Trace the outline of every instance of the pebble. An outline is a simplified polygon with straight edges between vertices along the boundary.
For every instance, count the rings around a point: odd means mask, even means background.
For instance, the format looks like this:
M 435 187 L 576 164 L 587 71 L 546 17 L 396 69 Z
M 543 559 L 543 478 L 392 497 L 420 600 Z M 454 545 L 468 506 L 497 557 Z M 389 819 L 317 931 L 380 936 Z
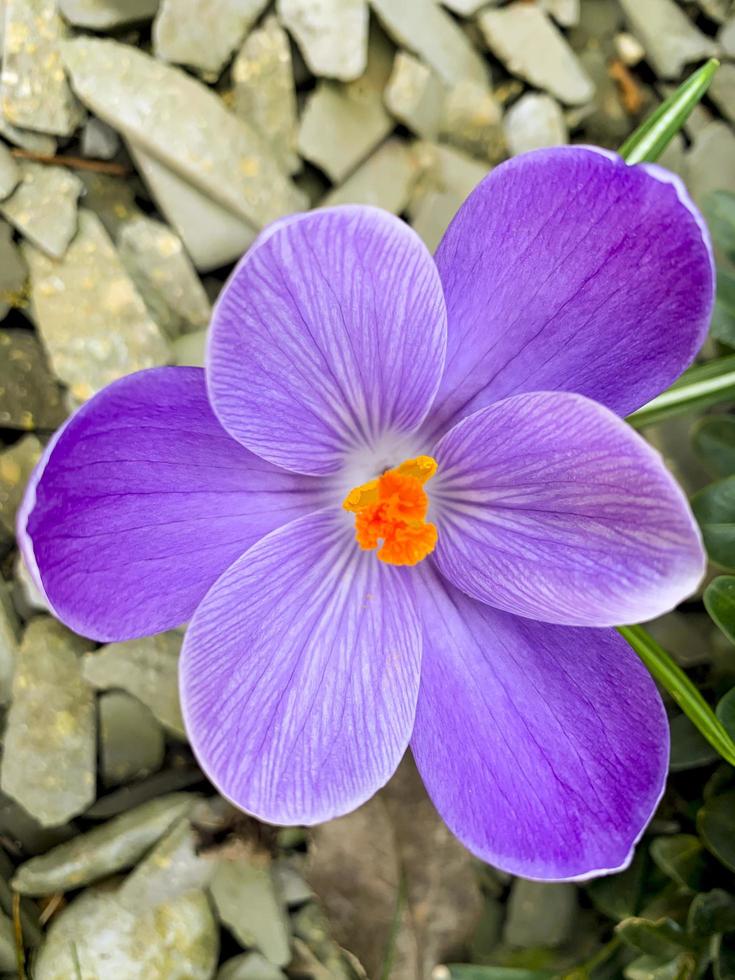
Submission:
M 21 180 L 16 190 L 0 204 L 0 213 L 30 242 L 52 257 L 61 259 L 77 229 L 77 201 L 84 185 L 76 175 L 62 167 L 51 166 L 23 160 L 19 166 Z
M 418 165 L 408 145 L 398 137 L 392 137 L 380 146 L 344 183 L 323 198 L 321 205 L 325 207 L 346 204 L 360 204 L 378 207 L 398 215 L 404 211 L 410 199 L 412 189 L 418 175 Z
M 54 372 L 60 380 L 69 386 L 73 398 L 80 403 L 114 380 L 133 371 L 165 363 L 170 359 L 170 351 L 158 327 L 150 317 L 143 301 L 128 275 L 99 219 L 90 211 L 80 208 L 78 233 L 61 261 L 54 261 L 32 247 L 26 246 L 24 251 L 31 273 L 31 297 L 36 320 Z
M 526 949 L 538 947 L 556 947 L 562 945 L 571 936 L 578 913 L 576 887 L 571 884 L 553 884 L 516 878 L 512 885 L 504 930 L 504 940 L 508 945 Z
M 165 746 L 162 729 L 151 713 L 140 701 L 121 691 L 111 691 L 103 694 L 98 703 L 99 721 L 100 765 L 102 782 L 105 787 L 115 786 L 149 774 L 159 769 L 163 762 Z
M 645 49 L 638 39 L 632 34 L 628 32 L 620 32 L 615 35 L 614 40 L 615 49 L 618 56 L 625 65 L 633 67 L 640 63 L 645 57 Z
M 220 968 L 214 980 L 287 980 L 286 975 L 258 952 L 248 952 L 227 960 Z
M 215 79 L 267 5 L 268 0 L 162 0 L 153 27 L 154 52 L 157 58 L 191 67 Z
M 366 0 L 278 0 L 277 10 L 280 20 L 295 39 L 309 69 L 315 76 L 339 79 L 343 81 L 353 80 L 363 74 L 367 64 L 368 10 Z
M 14 974 L 17 968 L 17 958 L 14 927 L 10 917 L 3 912 L 0 912 L 0 971 L 6 971 Z
M 22 620 L 26 620 L 38 613 L 53 614 L 46 598 L 37 585 L 30 573 L 21 552 L 19 550 L 14 566 L 14 603 Z
M 80 175 L 85 187 L 83 199 L 84 206 L 98 216 L 109 236 L 115 240 L 121 228 L 131 219 L 142 214 L 136 203 L 135 196 L 135 185 L 131 182 L 121 180 L 116 177 L 83 170 Z
M 25 855 L 42 853 L 73 836 L 77 829 L 70 823 L 51 828 L 44 827 L 19 804 L 4 793 L 0 792 L 0 831 L 6 841 L 11 842 L 16 851 Z
M 730 126 L 720 121 L 712 121 L 696 134 L 686 159 L 687 185 L 694 199 L 700 207 L 709 193 L 715 190 L 727 190 L 735 194 L 735 136 Z
M 5 0 L 5 26 L 1 80 L 2 84 L 0 102 L 5 119 L 12 125 L 64 136 L 70 136 L 77 127 L 83 114 L 68 85 L 61 60 L 60 45 L 66 35 L 66 28 L 56 9 L 56 0 Z
M 14 158 L 4 144 L 0 143 L 0 200 L 7 198 L 16 187 L 20 179 L 20 171 Z
M 205 272 L 230 263 L 240 257 L 257 237 L 257 230 L 253 224 L 241 218 L 155 159 L 131 141 L 128 146 L 138 169 L 144 178 L 159 208 L 180 236 L 197 270 Z
M 722 27 L 718 35 L 717 40 L 722 49 L 724 54 L 731 58 L 735 58 L 735 16 L 732 16 Z
M 13 677 L 19 653 L 20 626 L 11 601 L 9 592 L 4 581 L 0 580 L 0 704 L 5 705 L 10 701 Z
M 59 825 L 85 810 L 95 797 L 95 769 L 96 741 L 93 691 L 81 676 L 79 656 L 89 646 L 86 641 L 68 631 L 54 620 L 45 617 L 32 620 L 23 635 L 12 691 L 12 701 L 8 714 L 0 781 L 1 787 L 45 827 Z
M 286 172 L 292 174 L 300 169 L 300 161 L 294 151 L 296 142 L 297 112 L 290 44 L 287 35 L 274 16 L 266 19 L 262 27 L 250 33 L 232 64 L 233 107 L 236 114 L 251 123 L 268 142 Z
M 187 366 L 204 367 L 206 345 L 208 333 L 207 328 L 196 332 L 184 334 L 174 340 L 173 345 L 174 362 L 179 366 Z
M 159 0 L 57 0 L 61 13 L 68 22 L 74 26 L 94 30 L 108 30 L 140 21 L 150 20 L 158 9 Z
M 24 895 L 44 895 L 72 890 L 134 865 L 175 823 L 189 811 L 197 798 L 190 793 L 174 793 L 146 803 L 55 847 L 47 853 L 31 859 L 18 867 L 12 883 L 14 889 Z
M 665 79 L 677 79 L 686 65 L 717 54 L 717 45 L 699 30 L 674 0 L 647 0 L 644 5 L 637 0 L 619 0 L 632 33 L 639 39 L 646 51 L 647 59 L 658 76 Z
M 719 109 L 723 116 L 731 122 L 735 124 L 735 64 L 723 62 L 715 73 L 710 85 L 708 92 L 709 97 Z
M 152 156 L 241 217 L 259 226 L 299 209 L 304 202 L 292 182 L 281 172 L 271 151 L 253 129 L 227 109 L 219 97 L 195 78 L 129 45 L 88 37 L 79 37 L 62 45 L 64 61 L 78 95 L 93 112 Z
M 429 140 L 437 138 L 441 121 L 445 92 L 444 85 L 434 71 L 411 54 L 399 50 L 395 56 L 392 72 L 384 92 L 385 104 L 391 114 L 418 136 Z
M 562 110 L 558 102 L 547 94 L 527 93 L 520 98 L 506 113 L 504 121 L 506 137 L 510 152 L 513 156 L 539 148 L 566 144 L 569 140 L 569 134 Z
M 251 856 L 220 861 L 210 885 L 210 891 L 219 917 L 243 946 L 254 946 L 275 966 L 285 966 L 291 958 L 288 919 L 280 897 L 276 892 L 271 871 L 269 857 L 259 854 Z
M 477 13 L 481 7 L 487 6 L 488 0 L 442 0 L 442 4 L 450 10 L 464 17 L 470 17 Z
M 14 535 L 16 515 L 24 494 L 26 485 L 42 453 L 41 444 L 34 435 L 25 435 L 18 441 L 0 452 L 0 522 L 10 534 Z
M 172 230 L 162 223 L 143 214 L 132 219 L 121 227 L 118 237 L 118 251 L 120 258 L 144 300 L 154 320 L 171 337 L 187 331 L 200 329 L 208 324 L 211 313 L 211 305 L 181 240 Z
M 98 689 L 120 688 L 128 692 L 149 708 L 157 720 L 168 730 L 174 734 L 183 737 L 185 732 L 180 706 L 178 686 L 178 662 L 182 639 L 181 633 L 172 631 L 144 638 L 109 644 L 95 652 L 87 653 L 83 659 L 82 671 L 86 680 Z
M 220 951 L 218 929 L 205 894 L 194 890 L 156 908 L 137 914 L 123 908 L 114 891 L 100 887 L 84 892 L 54 918 L 35 965 L 34 980 L 138 980 L 212 980 Z
M 517 1 L 499 10 L 489 9 L 479 14 L 478 23 L 490 50 L 512 73 L 570 105 L 583 104 L 594 97 L 594 86 L 579 60 L 564 37 L 540 6 Z
M 581 13 L 581 0 L 542 0 L 542 6 L 560 26 L 567 28 L 575 27 L 579 22 Z
M 487 87 L 468 80 L 451 86 L 444 103 L 440 135 L 450 143 L 476 157 L 498 162 L 506 157 L 506 144 L 502 123 L 502 111 L 499 103 Z
M 0 320 L 4 318 L 11 308 L 27 306 L 26 284 L 28 277 L 28 270 L 19 250 L 12 239 L 12 229 L 8 224 L 0 219 Z M 4 404 L 8 396 L 6 391 L 0 398 L 0 405 Z M 0 366 L 0 374 L 4 372 Z M 0 414 L 4 411 L 0 407 Z
M 90 117 L 83 127 L 81 139 L 81 150 L 83 156 L 91 159 L 110 160 L 120 151 L 121 143 L 119 136 L 109 125 L 94 117 Z
M 372 7 L 385 30 L 399 45 L 413 52 L 435 71 L 444 82 L 450 85 L 467 80 L 472 80 L 480 84 L 486 84 L 488 72 L 485 62 L 474 48 L 457 22 L 434 0 L 370 0 Z
M 17 146 L 32 152 L 52 157 L 56 150 L 57 143 L 54 137 L 13 126 L 0 114 L 0 136 Z

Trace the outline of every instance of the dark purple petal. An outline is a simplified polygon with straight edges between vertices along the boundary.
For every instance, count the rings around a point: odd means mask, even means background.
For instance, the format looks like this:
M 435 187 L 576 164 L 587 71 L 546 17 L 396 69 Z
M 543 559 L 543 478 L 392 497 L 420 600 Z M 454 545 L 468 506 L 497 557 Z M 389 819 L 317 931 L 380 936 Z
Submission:
M 427 571 L 420 607 L 425 628 L 421 684 L 411 748 L 431 798 L 452 831 L 475 855 L 508 872 L 535 879 L 581 878 L 624 868 L 662 793 L 668 761 L 668 728 L 665 713 L 653 681 L 627 644 L 613 631 L 552 626 L 518 618 L 475 602 Z
M 695 590 L 704 573 L 705 561 L 700 534 L 684 495 L 666 469 L 659 454 L 614 413 L 580 395 L 554 392 L 516 395 L 464 419 L 440 440 L 434 451 L 439 470 L 431 485 L 432 515 L 439 532 L 435 556 L 440 569 L 454 584 L 476 599 L 532 619 L 578 626 L 606 626 L 644 621 L 667 612 Z
M 445 235 L 435 256 L 445 289 L 448 314 L 447 368 L 428 425 L 435 435 L 463 416 L 510 394 L 536 390 L 572 390 L 592 397 L 625 416 L 668 387 L 690 363 L 705 337 L 713 300 L 714 275 L 707 230 L 680 180 L 658 167 L 625 165 L 617 156 L 580 146 L 533 151 L 498 166 L 466 200 Z
M 208 404 L 203 370 L 195 368 L 157 368 L 128 376 L 101 391 L 67 422 L 40 464 L 28 488 L 19 523 L 19 535 L 27 563 L 39 580 L 57 616 L 75 631 L 100 640 L 121 640 L 173 627 L 187 620 L 212 584 L 226 568 L 265 533 L 323 504 L 319 482 L 282 471 L 245 450 L 222 429 Z
M 295 471 L 314 474 L 334 473 L 349 454 L 379 447 L 383 434 L 411 432 L 422 422 L 437 389 L 443 368 L 446 339 L 446 315 L 440 280 L 429 252 L 411 229 L 394 216 L 374 208 L 349 206 L 321 210 L 280 222 L 267 229 L 237 267 L 216 305 L 208 354 L 208 384 L 214 410 L 230 434 L 265 459 Z
M 270 823 L 311 824 L 348 812 L 370 797 L 394 772 L 407 746 L 413 724 L 419 677 L 421 638 L 406 570 L 388 567 L 355 545 L 351 525 L 332 509 L 297 520 L 260 541 L 219 579 L 197 610 L 186 635 L 181 662 L 182 702 L 189 738 L 202 767 L 219 791 L 241 808 Z

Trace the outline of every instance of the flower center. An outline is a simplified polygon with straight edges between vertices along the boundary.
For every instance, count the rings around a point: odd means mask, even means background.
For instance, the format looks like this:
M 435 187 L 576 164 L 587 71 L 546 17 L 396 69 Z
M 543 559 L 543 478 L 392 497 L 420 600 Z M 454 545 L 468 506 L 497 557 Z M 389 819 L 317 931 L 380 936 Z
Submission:
M 386 471 L 379 477 L 353 489 L 346 496 L 342 507 L 355 515 L 355 534 L 358 544 L 365 550 L 376 549 L 382 540 L 377 557 L 384 562 L 395 565 L 415 565 L 433 551 L 437 540 L 437 528 L 426 521 L 429 505 L 429 499 L 423 485 L 436 474 L 437 462 L 431 456 L 421 456 L 406 461 L 397 467 Z

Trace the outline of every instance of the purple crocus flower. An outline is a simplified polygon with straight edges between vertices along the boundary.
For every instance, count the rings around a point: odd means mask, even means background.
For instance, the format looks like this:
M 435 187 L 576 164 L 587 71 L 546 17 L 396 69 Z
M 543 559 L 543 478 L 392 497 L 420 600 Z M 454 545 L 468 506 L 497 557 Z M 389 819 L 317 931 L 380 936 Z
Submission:
M 214 312 L 206 369 L 160 368 L 131 375 L 107 387 L 74 415 L 51 444 L 27 494 L 20 521 L 24 553 L 57 616 L 79 633 L 104 641 L 139 637 L 191 620 L 182 651 L 181 688 L 187 731 L 203 768 L 221 792 L 249 813 L 276 824 L 313 824 L 357 808 L 391 777 L 409 743 L 429 793 L 448 826 L 476 855 L 513 873 L 540 879 L 580 878 L 624 867 L 662 792 L 669 754 L 666 714 L 651 678 L 612 626 L 658 617 L 694 591 L 705 569 L 700 537 L 686 501 L 657 454 L 620 419 L 669 385 L 692 360 L 705 335 L 713 297 L 713 267 L 706 229 L 678 179 L 652 165 L 629 167 L 613 155 L 584 147 L 535 151 L 497 167 L 467 199 L 433 257 L 404 222 L 373 208 L 348 206 L 294 216 L 268 227 L 231 275 Z

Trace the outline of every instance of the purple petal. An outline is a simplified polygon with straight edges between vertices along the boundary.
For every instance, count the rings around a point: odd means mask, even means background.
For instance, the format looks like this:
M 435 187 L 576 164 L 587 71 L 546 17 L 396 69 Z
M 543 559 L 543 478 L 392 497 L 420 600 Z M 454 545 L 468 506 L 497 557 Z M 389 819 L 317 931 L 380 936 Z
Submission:
M 355 809 L 387 781 L 399 763 L 410 738 L 418 689 L 421 637 L 405 570 L 390 568 L 356 546 L 349 523 L 332 509 L 297 520 L 260 541 L 219 579 L 196 612 L 185 638 L 181 668 L 182 701 L 189 737 L 201 765 L 220 792 L 246 811 L 274 824 L 313 824 Z
M 168 629 L 186 621 L 217 577 L 260 537 L 293 518 L 318 508 L 323 502 L 318 481 L 284 472 L 245 450 L 220 427 L 207 401 L 204 372 L 196 368 L 158 368 L 130 375 L 104 389 L 75 413 L 56 437 L 30 482 L 19 523 L 19 536 L 27 562 L 41 584 L 57 616 L 78 633 L 101 640 L 120 640 Z
M 668 761 L 668 728 L 665 713 L 653 681 L 627 644 L 614 631 L 560 627 L 524 620 L 472 601 L 427 570 L 421 608 L 425 630 L 421 683 L 412 748 L 430 796 L 451 830 L 475 855 L 508 872 L 535 879 L 583 878 L 624 868 L 662 793 Z
M 628 166 L 617 156 L 583 147 L 563 147 L 524 154 L 496 168 L 466 200 L 445 235 L 435 256 L 445 289 L 449 323 L 446 370 L 428 425 L 436 435 L 459 418 L 510 394 L 535 390 L 572 390 L 589 396 L 625 416 L 668 387 L 691 362 L 705 337 L 713 300 L 714 272 L 707 230 L 679 179 L 658 167 Z
M 423 421 L 437 389 L 443 367 L 446 338 L 445 310 L 441 284 L 432 259 L 419 238 L 400 220 L 375 208 L 350 206 L 316 211 L 269 227 L 235 269 L 215 308 L 208 355 L 208 383 L 214 410 L 230 434 L 265 459 L 298 472 L 321 474 L 335 472 L 350 453 L 378 446 L 383 434 L 411 432 Z
M 476 599 L 532 619 L 578 626 L 606 626 L 644 621 L 667 612 L 695 590 L 704 573 L 705 561 L 700 534 L 684 495 L 666 469 L 660 455 L 615 414 L 582 396 L 556 392 L 513 396 L 465 419 L 443 437 L 433 452 L 439 466 L 430 491 L 439 535 L 435 554 L 440 570 L 457 586 Z

